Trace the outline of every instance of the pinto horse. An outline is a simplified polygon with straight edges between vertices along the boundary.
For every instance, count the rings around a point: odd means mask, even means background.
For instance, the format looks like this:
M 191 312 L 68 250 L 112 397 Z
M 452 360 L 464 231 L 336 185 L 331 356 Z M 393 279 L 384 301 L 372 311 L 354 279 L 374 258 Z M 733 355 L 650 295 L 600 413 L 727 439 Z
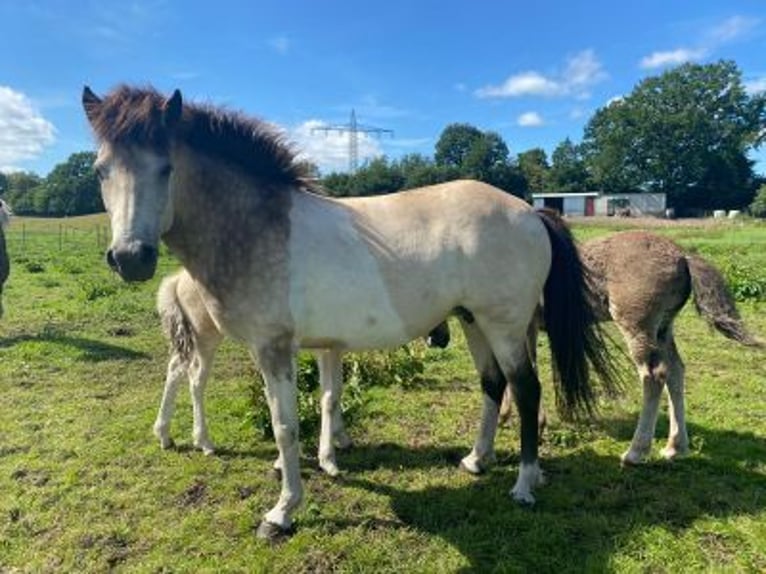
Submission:
M 257 533 L 270 540 L 292 531 L 292 515 L 301 500 L 295 358 L 298 349 L 360 350 L 397 346 L 424 335 L 457 309 L 464 310 L 462 326 L 484 390 L 482 418 L 474 448 L 462 461 L 465 468 L 478 472 L 492 457 L 500 400 L 508 381 L 513 386 L 521 421 L 521 465 L 512 494 L 517 501 L 534 503 L 533 490 L 543 479 L 538 461 L 537 426 L 540 386 L 525 338 L 537 305 L 544 299 L 545 318 L 564 407 L 589 410 L 595 396 L 588 377 L 590 364 L 607 384 L 612 382 L 613 364 L 594 321 L 591 297 L 574 241 L 562 220 L 553 214 L 533 211 L 524 201 L 477 181 L 459 181 L 377 197 L 340 200 L 322 196 L 282 137 L 264 122 L 209 105 L 185 104 L 178 89 L 168 98 L 150 88 L 120 86 L 101 99 L 86 86 L 82 95 L 83 108 L 99 143 L 95 167 L 113 231 L 106 262 L 126 281 L 145 281 L 155 274 L 160 240 L 180 259 L 218 330 L 245 342 L 263 374 L 282 471 L 282 490 L 276 505 L 264 515 Z

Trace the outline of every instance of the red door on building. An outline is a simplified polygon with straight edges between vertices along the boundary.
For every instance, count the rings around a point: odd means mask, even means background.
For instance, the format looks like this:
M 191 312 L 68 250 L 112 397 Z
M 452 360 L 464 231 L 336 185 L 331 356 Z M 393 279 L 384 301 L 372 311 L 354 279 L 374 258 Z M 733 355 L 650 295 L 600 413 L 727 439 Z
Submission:
M 595 197 L 585 197 L 585 216 L 593 216 L 595 213 Z

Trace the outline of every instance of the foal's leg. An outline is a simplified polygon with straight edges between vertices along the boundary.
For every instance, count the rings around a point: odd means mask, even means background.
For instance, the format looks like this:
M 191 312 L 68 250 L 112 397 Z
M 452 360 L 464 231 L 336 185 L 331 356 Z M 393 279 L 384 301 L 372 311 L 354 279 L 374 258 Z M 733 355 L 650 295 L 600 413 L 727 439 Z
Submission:
M 214 453 L 214 446 L 209 437 L 204 407 L 204 394 L 218 341 L 211 345 L 198 343 L 196 353 L 189 371 L 190 394 L 192 398 L 193 414 L 193 445 L 202 450 L 205 455 L 210 455 Z
M 461 460 L 461 468 L 473 474 L 479 474 L 495 461 L 494 442 L 498 421 L 499 407 L 507 382 L 492 352 L 490 345 L 475 321 L 469 322 L 461 317 L 461 325 L 464 331 L 467 343 L 475 365 L 480 376 L 483 392 L 483 409 L 479 432 L 471 452 Z
M 340 350 L 324 350 L 316 353 L 319 369 L 321 393 L 320 403 L 321 409 L 321 425 L 318 457 L 320 467 L 330 476 L 335 477 L 340 473 L 336 463 L 334 439 L 336 435 L 345 447 L 349 441 L 344 429 L 340 409 L 340 402 L 342 387 L 342 360 Z
M 178 353 L 173 353 L 169 360 L 163 394 L 157 417 L 153 427 L 154 434 L 160 441 L 161 448 L 167 449 L 173 446 L 173 441 L 170 435 L 170 425 L 174 410 L 179 384 L 182 378 L 187 371 L 189 366 L 188 361 L 184 361 Z
M 676 346 L 671 326 L 668 330 L 665 338 L 662 342 L 667 368 L 667 388 L 670 406 L 669 412 L 670 426 L 667 445 L 660 453 L 669 460 L 688 454 L 689 443 L 685 420 L 684 393 L 684 365 Z
M 253 352 L 261 369 L 266 385 L 266 394 L 271 413 L 272 425 L 282 465 L 281 479 L 282 485 L 280 497 L 276 505 L 264 515 L 257 532 L 258 537 L 272 539 L 288 532 L 292 525 L 292 512 L 300 504 L 303 494 L 299 463 L 299 431 L 297 411 L 297 391 L 295 361 L 295 350 L 291 337 L 284 335 L 253 346 Z
M 664 376 L 658 376 L 660 372 L 661 352 L 652 337 L 644 331 L 631 332 L 622 329 L 643 386 L 643 406 L 635 432 L 629 450 L 624 453 L 621 458 L 623 464 L 640 464 L 650 452 L 655 431 L 660 401 L 664 384 Z

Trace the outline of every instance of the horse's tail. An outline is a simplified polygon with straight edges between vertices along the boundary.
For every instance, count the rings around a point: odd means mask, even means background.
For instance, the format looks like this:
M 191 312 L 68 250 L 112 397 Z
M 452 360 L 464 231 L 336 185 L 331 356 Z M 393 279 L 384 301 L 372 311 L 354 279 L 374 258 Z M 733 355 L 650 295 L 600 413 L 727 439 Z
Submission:
M 179 300 L 177 287 L 183 272 L 179 272 L 162 280 L 157 297 L 157 308 L 160 318 L 163 332 L 170 344 L 171 352 L 179 357 L 184 364 L 188 364 L 193 354 L 195 345 L 191 323 L 184 312 Z
M 727 337 L 744 345 L 756 347 L 764 347 L 763 343 L 750 334 L 745 327 L 736 308 L 734 299 L 726 285 L 724 277 L 715 267 L 701 257 L 694 255 L 686 255 L 686 259 L 689 269 L 694 303 L 698 313 L 714 328 Z
M 587 271 L 581 260 L 573 237 L 568 227 L 558 214 L 550 210 L 537 210 L 548 233 L 552 249 L 551 269 L 544 287 L 543 318 L 553 358 L 553 378 L 557 385 L 557 405 L 563 414 L 570 415 L 579 410 L 591 413 L 594 407 L 594 394 L 589 382 L 589 362 L 609 391 L 620 387 L 620 380 L 612 353 L 606 343 L 604 334 L 598 324 L 593 306 L 595 301 Z

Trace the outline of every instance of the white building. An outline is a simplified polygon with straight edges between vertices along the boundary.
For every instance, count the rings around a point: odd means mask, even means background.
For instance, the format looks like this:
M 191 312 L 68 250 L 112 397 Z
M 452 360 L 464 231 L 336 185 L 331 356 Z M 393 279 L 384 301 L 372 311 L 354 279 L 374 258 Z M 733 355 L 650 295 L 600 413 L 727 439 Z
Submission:
M 576 192 L 572 193 L 541 193 L 532 195 L 534 208 L 546 207 L 551 208 L 566 216 L 588 216 L 597 215 L 604 216 L 619 215 L 664 217 L 666 208 L 666 197 L 664 193 L 639 193 L 605 194 L 597 192 Z

